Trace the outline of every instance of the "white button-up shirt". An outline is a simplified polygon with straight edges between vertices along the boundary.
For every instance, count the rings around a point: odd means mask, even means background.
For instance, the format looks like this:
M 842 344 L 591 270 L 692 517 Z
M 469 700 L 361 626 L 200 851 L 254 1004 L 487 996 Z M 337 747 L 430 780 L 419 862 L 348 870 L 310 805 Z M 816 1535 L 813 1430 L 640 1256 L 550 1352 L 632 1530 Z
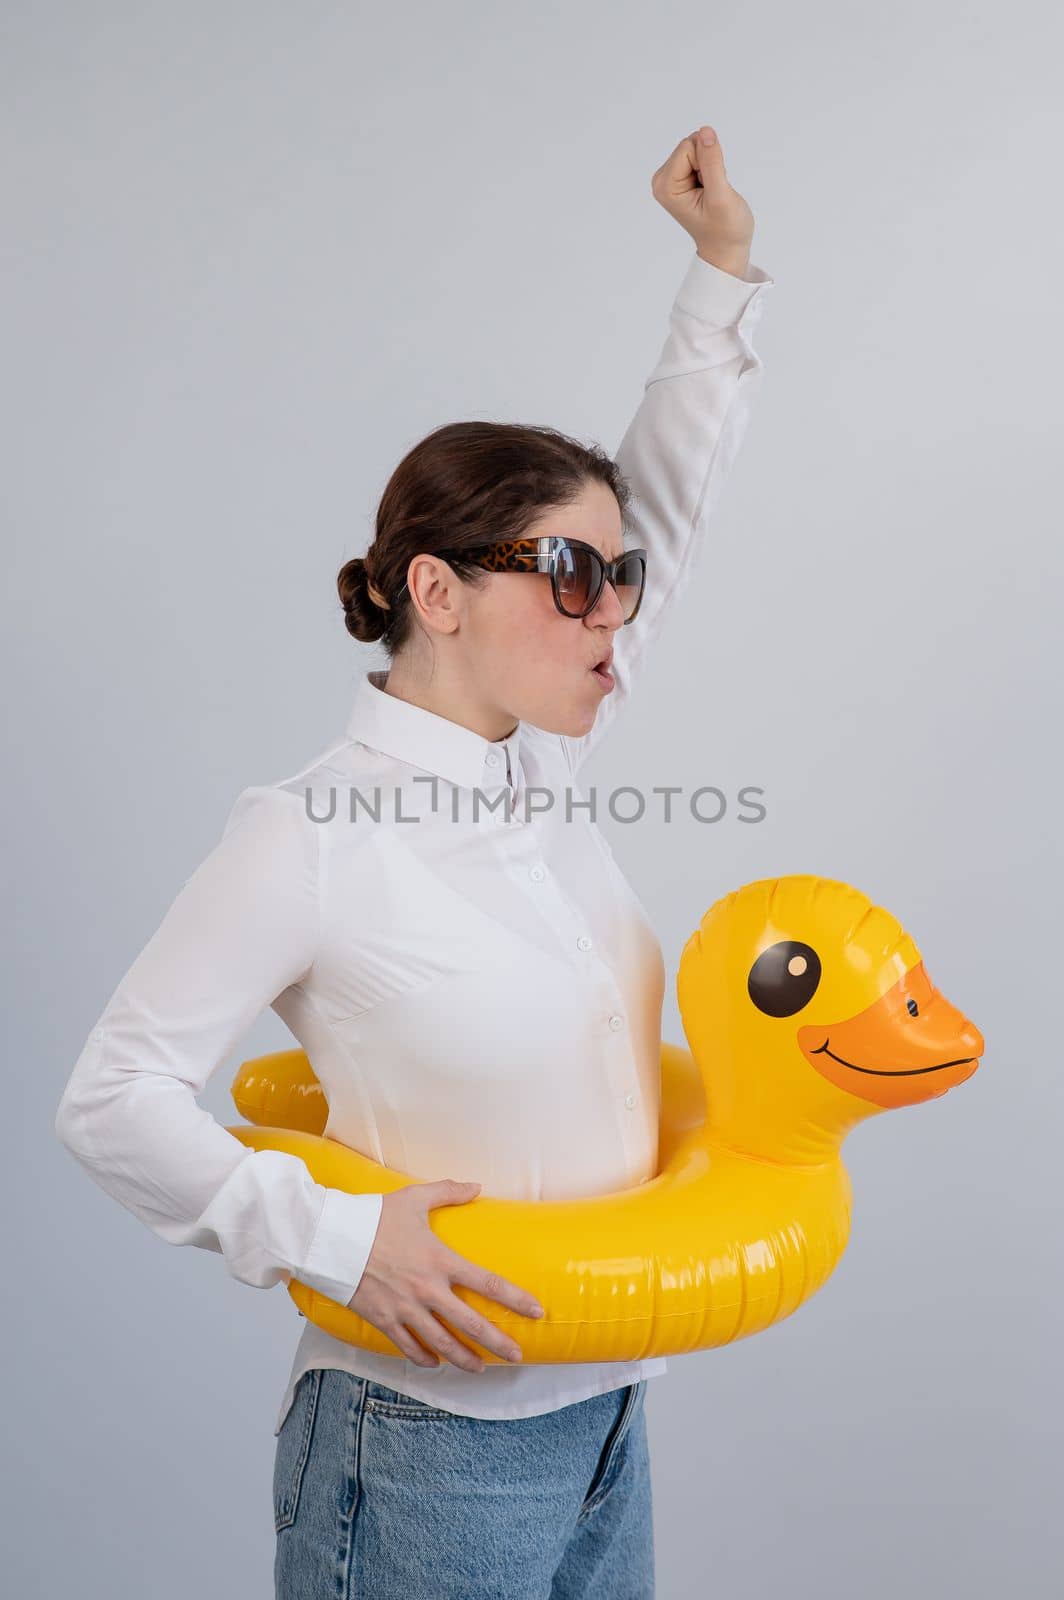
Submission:
M 91 1030 L 58 1107 L 56 1132 L 97 1183 L 165 1240 L 220 1252 L 231 1275 L 258 1288 L 298 1279 L 345 1305 L 356 1290 L 374 1242 L 383 1198 L 322 1187 L 296 1155 L 247 1149 L 195 1100 L 264 1007 L 271 1005 L 306 1051 L 328 1101 L 327 1135 L 419 1180 L 478 1181 L 482 1195 L 545 1202 L 590 1196 L 643 1183 L 656 1172 L 660 1099 L 659 1059 L 665 975 L 660 943 L 574 783 L 577 770 L 628 699 L 640 660 L 684 579 L 744 430 L 762 367 L 750 338 L 771 278 L 752 265 L 743 281 L 693 256 L 672 307 L 667 340 L 616 457 L 634 492 L 626 521 L 648 553 L 647 589 L 637 619 L 614 633 L 614 686 L 585 737 L 562 737 L 523 723 L 499 742 L 384 691 L 385 671 L 363 674 L 345 732 L 291 778 L 241 791 L 216 846 L 186 882 Z M 303 1371 L 337 1366 L 462 1415 L 504 1419 L 541 1413 L 667 1371 L 666 1359 L 560 1364 L 491 1363 L 477 1374 L 443 1361 L 436 1371 L 340 1341 L 305 1322 L 275 1428 L 279 1431 Z M 505 1259 L 477 1263 L 508 1276 Z

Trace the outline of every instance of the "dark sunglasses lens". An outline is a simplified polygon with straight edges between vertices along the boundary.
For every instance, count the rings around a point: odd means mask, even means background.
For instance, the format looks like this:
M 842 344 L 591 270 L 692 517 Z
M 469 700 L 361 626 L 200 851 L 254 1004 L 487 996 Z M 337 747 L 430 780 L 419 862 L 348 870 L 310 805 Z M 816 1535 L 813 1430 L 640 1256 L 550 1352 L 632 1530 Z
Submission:
M 633 615 L 639 602 L 643 587 L 644 567 L 641 558 L 630 556 L 623 559 L 619 569 L 616 581 L 616 590 L 626 621 Z
M 585 612 L 597 581 L 596 563 L 590 552 L 580 548 L 563 547 L 557 551 L 555 570 L 556 589 L 562 608 L 577 617 Z

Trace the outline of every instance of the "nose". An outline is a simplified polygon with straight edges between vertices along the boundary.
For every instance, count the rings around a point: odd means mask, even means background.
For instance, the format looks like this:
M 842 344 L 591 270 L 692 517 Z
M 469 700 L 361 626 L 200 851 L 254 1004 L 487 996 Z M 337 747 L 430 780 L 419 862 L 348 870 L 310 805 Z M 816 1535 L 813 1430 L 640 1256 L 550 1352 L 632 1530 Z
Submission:
M 587 620 L 593 621 L 595 625 L 616 628 L 624 623 L 624 610 L 613 584 L 607 579 L 595 605 L 587 615 Z

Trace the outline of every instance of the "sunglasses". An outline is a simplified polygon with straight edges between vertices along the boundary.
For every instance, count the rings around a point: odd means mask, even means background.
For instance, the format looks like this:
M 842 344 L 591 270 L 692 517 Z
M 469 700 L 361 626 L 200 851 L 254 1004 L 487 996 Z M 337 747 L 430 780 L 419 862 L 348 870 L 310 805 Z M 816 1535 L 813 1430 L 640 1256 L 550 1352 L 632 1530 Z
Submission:
M 582 618 L 595 608 L 607 580 L 612 584 L 622 605 L 625 625 L 637 615 L 645 585 L 647 550 L 639 549 L 626 551 L 613 561 L 606 561 L 594 545 L 565 536 L 547 535 L 507 540 L 481 546 L 431 552 L 446 561 L 461 560 L 493 572 L 526 571 L 550 574 L 554 604 L 565 617 Z

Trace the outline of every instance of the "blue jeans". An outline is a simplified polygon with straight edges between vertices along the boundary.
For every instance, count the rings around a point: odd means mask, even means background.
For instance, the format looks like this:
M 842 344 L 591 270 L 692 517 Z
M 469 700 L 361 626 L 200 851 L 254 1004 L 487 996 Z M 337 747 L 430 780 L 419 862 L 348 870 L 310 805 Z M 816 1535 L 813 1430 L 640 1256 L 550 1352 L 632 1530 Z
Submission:
M 644 1410 L 646 1380 L 535 1416 L 496 1420 L 457 1415 L 341 1370 L 315 1368 L 303 1374 L 277 1441 L 273 1489 L 276 1534 L 275 1600 L 579 1600 L 653 1600 L 654 1562 L 650 1468 Z

